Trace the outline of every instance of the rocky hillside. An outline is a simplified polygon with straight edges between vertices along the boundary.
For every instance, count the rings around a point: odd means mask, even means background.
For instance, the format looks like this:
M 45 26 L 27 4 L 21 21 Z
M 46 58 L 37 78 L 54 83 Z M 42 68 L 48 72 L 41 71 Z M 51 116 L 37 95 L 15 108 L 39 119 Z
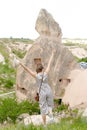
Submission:
M 16 39 L 12 38 L 1 38 L 0 41 L 0 93 L 6 92 L 11 90 L 14 89 L 15 83 L 16 70 L 13 65 L 13 59 L 15 55 L 20 58 L 22 59 L 25 55 L 30 46 L 32 45 L 33 41 L 34 40 L 26 39 L 20 38 L 22 39 L 14 38 Z

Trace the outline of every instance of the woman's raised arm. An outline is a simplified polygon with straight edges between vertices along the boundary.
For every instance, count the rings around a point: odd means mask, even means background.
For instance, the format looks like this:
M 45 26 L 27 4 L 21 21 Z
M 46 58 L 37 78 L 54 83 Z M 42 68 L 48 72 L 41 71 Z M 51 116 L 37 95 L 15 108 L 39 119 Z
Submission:
M 53 60 L 54 54 L 55 51 L 53 51 L 49 61 L 47 67 L 45 71 L 47 74 L 49 72 L 52 60 Z
M 33 77 L 36 78 L 36 73 L 35 73 L 30 69 L 20 62 L 20 64 L 24 69 L 25 70 Z

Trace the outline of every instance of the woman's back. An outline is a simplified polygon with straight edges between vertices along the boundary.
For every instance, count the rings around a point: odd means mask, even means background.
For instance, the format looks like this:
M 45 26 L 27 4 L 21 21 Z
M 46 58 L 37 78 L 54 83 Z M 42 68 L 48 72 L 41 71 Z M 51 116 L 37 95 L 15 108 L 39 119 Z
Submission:
M 48 77 L 46 73 L 44 72 L 40 72 L 42 73 L 38 73 L 36 77 L 36 79 L 38 87 L 46 85 L 48 85 Z

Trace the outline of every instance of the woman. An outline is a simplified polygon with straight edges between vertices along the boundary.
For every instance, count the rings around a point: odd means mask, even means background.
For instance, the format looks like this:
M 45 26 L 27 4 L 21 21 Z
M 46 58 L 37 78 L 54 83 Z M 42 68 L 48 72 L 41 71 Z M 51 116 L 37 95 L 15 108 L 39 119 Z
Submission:
M 44 70 L 44 66 L 43 68 L 42 64 L 38 64 L 36 70 L 37 74 L 35 73 L 30 69 L 25 66 L 21 63 L 20 64 L 24 69 L 25 70 L 35 78 L 36 78 L 36 81 L 38 85 L 39 90 L 40 88 L 39 97 L 39 102 L 40 110 L 42 117 L 44 126 L 45 124 L 46 126 L 46 115 L 48 114 L 50 118 L 50 121 L 53 121 L 53 118 L 52 109 L 54 105 L 53 100 L 53 96 L 51 88 L 48 83 L 48 79 L 47 81 L 48 76 L 47 75 L 50 70 L 51 63 L 54 56 L 54 52 L 53 51 L 49 61 L 48 65 L 45 71 Z M 41 83 L 42 81 L 42 85 Z

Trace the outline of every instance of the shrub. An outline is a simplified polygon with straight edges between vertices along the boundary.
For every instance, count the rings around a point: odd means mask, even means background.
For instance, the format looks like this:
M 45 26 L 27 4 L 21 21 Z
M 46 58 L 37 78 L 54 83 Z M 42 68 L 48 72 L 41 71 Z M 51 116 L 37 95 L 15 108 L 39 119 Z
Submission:
M 54 111 L 59 112 L 68 110 L 68 105 L 63 104 L 62 100 L 60 103 L 60 99 L 55 99 L 57 100 L 54 100 L 55 107 Z
M 40 111 L 39 108 L 38 103 L 36 103 L 30 102 L 26 100 L 27 101 L 23 101 L 19 103 L 16 101 L 16 98 L 4 98 L 6 99 L 1 99 L 0 104 L 0 122 L 5 122 L 3 121 L 8 120 L 9 117 L 10 119 L 13 123 L 15 123 L 17 118 L 20 114 L 27 113 L 32 114 L 37 113 L 37 115 Z
M 35 113 L 37 114 L 38 113 L 39 115 L 40 112 L 39 107 L 37 102 L 30 102 L 26 100 L 22 101 L 19 105 L 20 109 L 20 113 L 29 113 L 31 115 Z
M 18 49 L 18 51 L 14 49 L 13 49 L 12 53 L 13 52 L 16 56 L 20 58 L 24 58 L 24 57 L 26 53 L 26 51 L 19 51 Z
M 6 63 L 5 65 L 1 64 L 0 65 L 0 75 L 1 73 L 0 78 L 0 85 L 2 86 L 3 84 L 3 87 L 10 88 L 12 88 L 15 83 L 15 76 L 16 72 L 15 71 L 10 65 Z
M 87 57 L 83 58 L 82 58 L 77 61 L 79 62 L 87 62 Z

